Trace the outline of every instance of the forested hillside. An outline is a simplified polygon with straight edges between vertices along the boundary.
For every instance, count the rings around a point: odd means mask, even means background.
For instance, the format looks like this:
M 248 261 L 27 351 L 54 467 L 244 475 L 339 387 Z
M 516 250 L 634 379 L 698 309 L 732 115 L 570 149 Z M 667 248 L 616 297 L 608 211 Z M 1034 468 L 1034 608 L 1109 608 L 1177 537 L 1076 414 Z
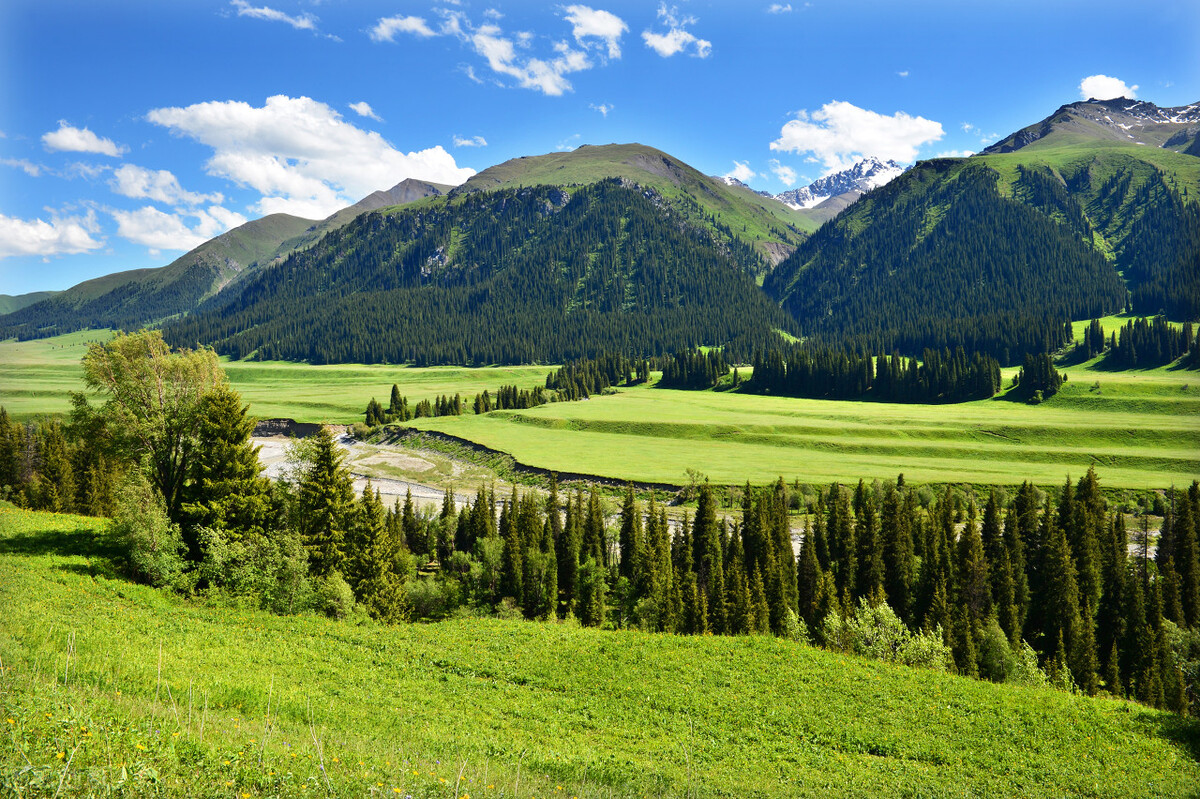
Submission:
M 760 291 L 744 265 L 758 260 L 751 248 L 736 238 L 723 242 L 675 214 L 657 193 L 613 179 L 570 191 L 549 186 L 466 194 L 432 206 L 367 215 L 256 277 L 234 299 L 219 298 L 195 315 L 168 325 L 163 333 L 174 344 L 210 343 L 225 355 L 315 362 L 510 363 L 564 360 L 603 351 L 659 354 L 698 345 L 738 342 L 748 348 L 773 338 L 772 329 L 792 330 L 793 323 Z
M 767 278 L 763 288 L 793 314 L 805 332 L 831 338 L 853 338 L 871 351 L 919 354 L 923 348 L 961 347 L 990 353 L 1004 362 L 1061 344 L 1064 321 L 1107 313 L 1123 307 L 1126 291 L 1116 270 L 1092 247 L 1087 223 L 1073 200 L 1037 171 L 1022 172 L 1017 184 L 1038 201 L 1036 206 L 1000 195 L 996 172 L 984 166 L 948 160 L 923 162 L 900 178 L 870 194 L 835 221 L 823 227 Z

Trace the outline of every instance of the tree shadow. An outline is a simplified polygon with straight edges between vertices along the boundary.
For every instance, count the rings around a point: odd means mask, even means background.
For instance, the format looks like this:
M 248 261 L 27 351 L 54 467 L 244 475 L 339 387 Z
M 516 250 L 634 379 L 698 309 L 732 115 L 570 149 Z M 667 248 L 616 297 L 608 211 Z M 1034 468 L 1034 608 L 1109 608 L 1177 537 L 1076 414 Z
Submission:
M 1158 713 L 1145 710 L 1140 713 L 1140 717 L 1134 720 L 1149 732 L 1178 746 L 1192 761 L 1200 763 L 1200 720 L 1171 713 Z
M 26 557 L 34 557 L 51 555 L 68 556 L 102 557 L 112 559 L 118 555 L 119 551 L 109 537 L 92 528 L 83 528 L 69 531 L 54 530 L 38 531 L 9 536 L 0 537 L 0 555 L 12 555 Z

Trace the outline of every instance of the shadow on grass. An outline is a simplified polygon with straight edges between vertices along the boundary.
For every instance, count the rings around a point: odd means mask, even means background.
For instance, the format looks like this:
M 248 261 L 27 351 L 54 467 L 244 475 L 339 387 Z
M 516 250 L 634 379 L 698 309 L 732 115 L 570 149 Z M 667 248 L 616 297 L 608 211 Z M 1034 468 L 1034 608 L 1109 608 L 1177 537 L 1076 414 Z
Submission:
M 1185 717 L 1173 714 L 1160 715 L 1147 712 L 1139 721 L 1153 734 L 1177 745 L 1192 761 L 1200 763 L 1200 721 L 1193 717 Z
M 45 556 L 49 555 L 99 557 L 114 559 L 119 555 L 119 550 L 109 538 L 95 529 L 86 528 L 68 531 L 50 530 L 32 532 L 0 538 L 0 555 L 12 555 L 30 557 Z

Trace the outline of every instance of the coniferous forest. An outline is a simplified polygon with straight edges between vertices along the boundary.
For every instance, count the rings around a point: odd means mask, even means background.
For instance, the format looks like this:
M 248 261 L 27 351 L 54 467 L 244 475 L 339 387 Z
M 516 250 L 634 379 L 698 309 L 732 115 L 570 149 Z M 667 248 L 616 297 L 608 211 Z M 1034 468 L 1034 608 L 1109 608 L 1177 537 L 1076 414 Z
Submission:
M 206 343 L 231 356 L 330 362 L 457 364 L 560 362 L 605 351 L 653 355 L 713 343 L 759 346 L 777 329 L 791 330 L 794 323 L 758 289 L 751 274 L 707 233 L 689 226 L 651 192 L 609 180 L 571 191 L 548 187 L 470 194 L 445 205 L 366 215 L 257 277 L 236 298 L 207 307 L 164 328 L 164 335 L 174 346 Z

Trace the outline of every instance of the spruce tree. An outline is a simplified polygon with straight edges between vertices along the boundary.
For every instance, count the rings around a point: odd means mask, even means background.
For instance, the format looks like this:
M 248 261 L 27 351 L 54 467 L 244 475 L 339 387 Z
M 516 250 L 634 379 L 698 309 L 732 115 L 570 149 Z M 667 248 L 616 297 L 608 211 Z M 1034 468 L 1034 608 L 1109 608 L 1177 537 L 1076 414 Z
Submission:
M 312 438 L 312 461 L 301 476 L 296 507 L 297 526 L 316 575 L 324 576 L 341 569 L 346 556 L 345 541 L 354 501 L 351 478 L 343 463 L 343 458 L 328 428 L 321 427 Z
M 888 603 L 902 620 L 909 626 L 913 626 L 913 584 L 914 580 L 913 541 L 908 502 L 895 485 L 889 483 L 884 494 L 881 517 L 881 532 L 884 573 L 884 588 Z
M 248 406 L 243 406 L 239 394 L 228 387 L 220 386 L 205 396 L 200 405 L 195 452 L 190 463 L 190 482 L 184 487 L 182 510 L 184 535 L 190 549 L 198 541 L 196 531 L 201 527 L 218 532 L 228 541 L 235 542 L 265 537 L 272 526 L 271 482 L 260 475 L 258 449 L 251 441 L 255 421 L 248 416 Z
M 864 482 L 860 479 L 855 495 L 855 536 L 858 548 L 858 567 L 856 596 L 870 599 L 883 598 L 885 591 L 885 573 L 882 548 L 880 542 L 880 526 L 874 493 L 865 488 Z

